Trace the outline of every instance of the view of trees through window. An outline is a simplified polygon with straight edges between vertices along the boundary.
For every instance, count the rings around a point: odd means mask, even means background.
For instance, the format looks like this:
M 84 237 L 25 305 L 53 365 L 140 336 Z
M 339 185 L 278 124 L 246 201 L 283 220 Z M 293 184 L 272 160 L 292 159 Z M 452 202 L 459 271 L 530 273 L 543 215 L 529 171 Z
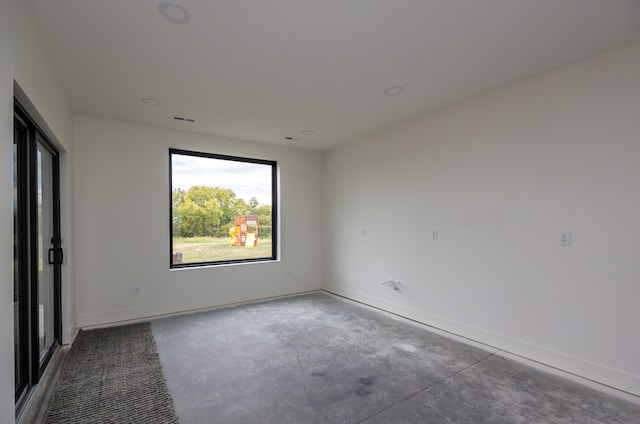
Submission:
M 275 259 L 277 233 L 276 229 L 275 190 L 276 166 L 275 162 L 170 149 L 171 185 L 171 267 Z

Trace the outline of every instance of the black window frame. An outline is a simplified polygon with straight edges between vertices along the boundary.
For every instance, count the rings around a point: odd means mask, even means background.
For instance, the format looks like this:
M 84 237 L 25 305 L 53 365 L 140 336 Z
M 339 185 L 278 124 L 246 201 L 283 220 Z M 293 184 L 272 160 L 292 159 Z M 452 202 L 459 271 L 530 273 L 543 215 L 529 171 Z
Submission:
M 278 182 L 277 178 L 278 172 L 278 168 L 277 161 L 262 159 L 228 155 L 213 153 L 187 150 L 174 148 L 169 148 L 169 241 L 169 259 L 170 269 L 178 269 L 204 267 L 221 265 L 263 262 L 268 262 L 277 260 L 279 227 L 278 224 Z M 272 244 L 270 257 L 252 258 L 200 262 L 180 263 L 178 264 L 174 263 L 173 248 L 173 220 L 173 169 L 172 158 L 174 154 L 181 155 L 239 162 L 266 165 L 271 166 L 271 200 L 272 232 L 271 236 Z

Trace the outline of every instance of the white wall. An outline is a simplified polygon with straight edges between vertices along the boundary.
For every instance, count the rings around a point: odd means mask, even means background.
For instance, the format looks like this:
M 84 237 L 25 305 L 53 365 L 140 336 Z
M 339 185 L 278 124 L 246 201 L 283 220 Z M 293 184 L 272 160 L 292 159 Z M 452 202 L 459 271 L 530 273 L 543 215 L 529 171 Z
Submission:
M 321 289 L 321 232 L 318 224 L 321 220 L 321 153 L 277 147 L 83 116 L 75 116 L 75 162 L 76 302 L 80 327 L 207 307 L 313 290 Z M 169 147 L 272 160 L 277 160 L 280 174 L 281 261 L 169 271 L 169 178 L 168 151 Z M 141 286 L 141 295 L 133 296 L 134 285 Z
M 325 154 L 323 166 L 325 287 L 329 290 L 640 395 L 640 342 L 637 326 L 640 321 L 640 191 L 640 44 L 635 44 L 462 103 L 447 110 L 364 138 Z M 390 278 L 401 279 L 404 288 L 399 294 L 380 284 Z M 572 246 L 558 246 L 561 232 L 572 232 Z M 439 230 L 439 240 L 431 240 L 431 230 Z
M 13 303 L 13 190 L 12 175 L 13 109 L 14 81 L 18 83 L 30 100 L 30 105 L 46 123 L 48 135 L 55 139 L 60 149 L 71 152 L 72 121 L 68 104 L 37 30 L 24 2 L 16 0 L 0 0 L 0 200 L 0 284 L 0 337 L 3 341 L 0 345 L 0 423 L 10 423 L 14 421 L 14 400 Z M 69 304 L 71 281 L 70 268 L 64 267 L 63 302 Z M 71 199 L 67 195 L 62 205 L 63 219 L 68 219 Z M 67 331 L 71 325 L 71 313 L 68 308 L 62 322 Z M 70 248 L 68 228 L 63 230 L 63 245 Z M 62 179 L 68 178 L 71 169 L 64 167 Z
M 13 194 L 12 176 L 13 106 L 13 68 L 10 23 L 10 15 L 4 11 L 9 7 L 8 0 L 2 0 L 0 18 L 0 200 L 0 330 L 0 338 L 6 342 L 0 343 L 0 417 L 8 417 L 1 422 L 12 423 L 14 414 L 14 368 L 13 344 L 5 341 L 13 341 L 13 208 L 12 204 Z

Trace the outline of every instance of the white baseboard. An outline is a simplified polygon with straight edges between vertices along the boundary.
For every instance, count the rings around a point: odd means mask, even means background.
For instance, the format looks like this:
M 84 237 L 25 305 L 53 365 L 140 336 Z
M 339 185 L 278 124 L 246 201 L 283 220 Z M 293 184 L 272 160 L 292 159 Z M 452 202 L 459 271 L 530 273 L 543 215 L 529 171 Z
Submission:
M 640 404 L 640 376 L 633 375 L 610 367 L 529 343 L 452 320 L 423 311 L 353 290 L 332 286 L 325 291 L 420 323 L 434 329 L 440 330 L 457 337 L 466 342 L 479 343 L 485 350 L 496 349 L 503 355 L 544 368 L 547 372 L 560 375 L 603 392 Z
M 75 330 L 107 327 L 137 323 L 173 316 L 203 312 L 225 308 L 291 297 L 322 291 L 323 290 L 311 290 L 307 291 L 280 295 L 231 303 L 177 311 L 158 314 L 147 308 L 124 309 L 92 314 L 82 314 L 78 315 L 78 322 L 79 324 Z

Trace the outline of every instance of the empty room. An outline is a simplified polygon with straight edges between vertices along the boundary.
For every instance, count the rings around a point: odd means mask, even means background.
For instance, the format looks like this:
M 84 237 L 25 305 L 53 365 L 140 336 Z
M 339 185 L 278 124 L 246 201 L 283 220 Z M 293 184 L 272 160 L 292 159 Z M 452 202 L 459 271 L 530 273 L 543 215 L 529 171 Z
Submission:
M 640 2 L 636 0 L 0 0 L 0 199 L 0 414 L 0 424 L 55 423 L 640 423 L 640 191 Z

